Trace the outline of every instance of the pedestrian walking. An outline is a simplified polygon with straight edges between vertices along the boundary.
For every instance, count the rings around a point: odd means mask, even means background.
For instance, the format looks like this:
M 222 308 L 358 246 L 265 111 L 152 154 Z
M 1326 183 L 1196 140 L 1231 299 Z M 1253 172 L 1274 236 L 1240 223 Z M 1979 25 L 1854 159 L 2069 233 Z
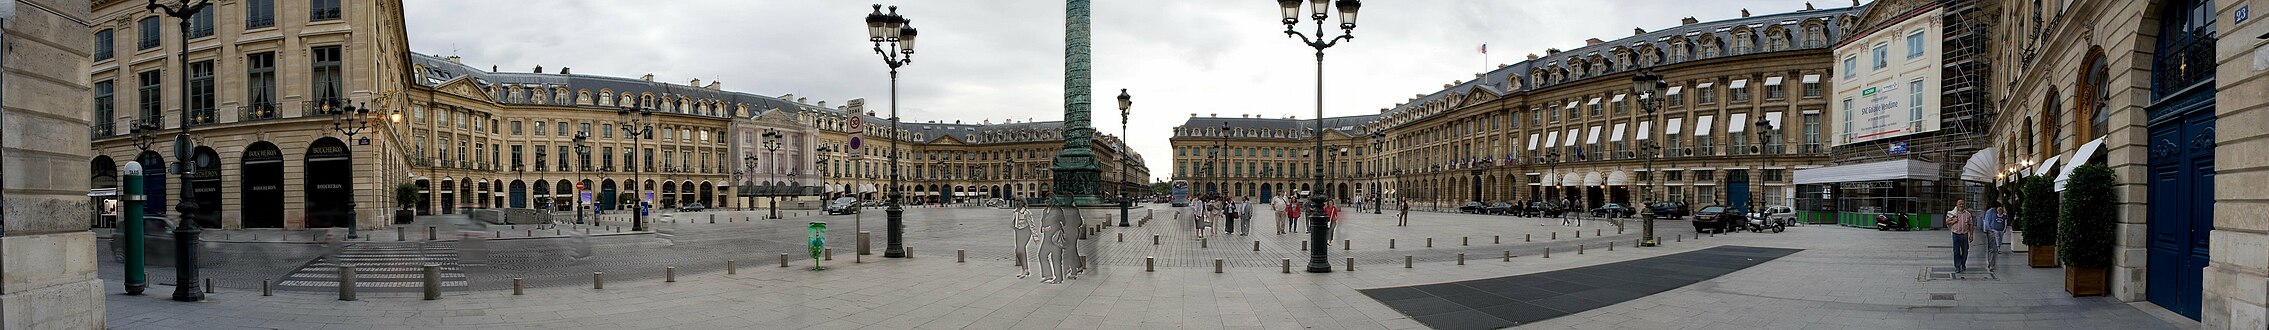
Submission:
M 1251 196 L 1245 196 L 1239 202 L 1237 206 L 1238 213 L 1246 218 L 1238 230 L 1241 236 L 1250 236 L 1252 223 L 1256 221 L 1258 217 L 1253 215 Z
M 1283 202 L 1286 197 L 1280 196 L 1274 196 L 1269 199 L 1269 206 L 1274 217 L 1272 222 L 1274 223 L 1276 235 L 1281 235 L 1286 233 L 1286 211 Z
M 1235 197 L 1224 198 L 1221 204 L 1223 208 L 1224 221 L 1223 232 L 1226 234 L 1237 234 L 1239 213 L 1241 210 L 1236 206 Z
M 2005 231 L 2005 215 L 2001 214 L 2002 206 L 1995 205 L 1983 212 L 1979 218 L 1978 224 L 1986 248 L 1985 252 L 1988 256 L 1987 270 L 1991 272 L 1997 270 L 1998 263 L 1998 257 L 2001 253 L 2002 235 Z
M 1947 212 L 1947 225 L 1952 233 L 1954 266 L 1956 273 L 1966 272 L 1966 262 L 1971 239 L 1970 235 L 1973 227 L 1973 216 L 1966 207 L 1966 201 L 1956 200 L 1954 208 Z
M 1408 226 L 1410 207 L 1409 203 L 1405 200 L 1399 200 L 1398 203 L 1399 207 L 1398 216 L 1398 226 Z

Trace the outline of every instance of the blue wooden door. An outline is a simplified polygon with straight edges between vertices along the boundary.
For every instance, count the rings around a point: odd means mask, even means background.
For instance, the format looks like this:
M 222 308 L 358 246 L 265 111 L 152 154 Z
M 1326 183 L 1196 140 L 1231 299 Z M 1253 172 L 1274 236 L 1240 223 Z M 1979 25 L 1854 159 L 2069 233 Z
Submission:
M 2213 227 L 2214 125 L 2215 119 L 2210 107 L 2152 125 L 2150 131 L 2148 227 L 2148 268 L 2146 292 L 2149 300 L 2171 311 L 2195 319 L 2200 317 L 2203 266 L 2208 264 L 2208 237 Z

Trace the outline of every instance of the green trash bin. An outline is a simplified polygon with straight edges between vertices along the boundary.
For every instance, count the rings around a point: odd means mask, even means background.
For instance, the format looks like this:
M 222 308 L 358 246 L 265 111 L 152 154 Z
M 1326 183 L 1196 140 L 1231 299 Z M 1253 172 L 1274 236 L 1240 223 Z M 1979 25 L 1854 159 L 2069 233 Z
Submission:
M 827 227 L 827 223 L 822 221 L 813 221 L 808 223 L 807 230 L 808 243 L 807 247 L 810 257 L 814 262 L 814 267 L 810 270 L 824 270 L 825 268 L 820 264 L 825 250 L 825 234 Z

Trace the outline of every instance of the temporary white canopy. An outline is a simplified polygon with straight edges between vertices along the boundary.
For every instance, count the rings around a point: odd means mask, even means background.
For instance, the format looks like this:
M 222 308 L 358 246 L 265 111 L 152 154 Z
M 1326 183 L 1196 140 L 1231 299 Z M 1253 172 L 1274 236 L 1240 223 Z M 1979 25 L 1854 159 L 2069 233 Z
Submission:
M 1577 106 L 1578 102 L 1574 101 L 1571 101 L 1566 104 L 1565 109 L 1575 109 Z
M 1545 141 L 1544 146 L 1549 148 L 1557 144 L 1560 132 L 1552 131 L 1548 133 L 1547 138 Z
M 1632 174 L 1628 171 L 1615 171 L 1607 174 L 1604 184 L 1612 186 L 1617 186 L 1632 185 Z
M 1908 159 L 1901 159 L 1880 162 L 1846 165 L 1797 170 L 1794 175 L 1795 184 L 1813 184 L 1911 179 L 1918 180 L 1937 180 L 1940 164 Z
M 1610 137 L 1610 142 L 1623 142 L 1627 123 L 1618 123 L 1613 125 L 1612 134 Z
M 1699 116 L 1696 122 L 1695 136 L 1707 136 L 1711 134 L 1711 129 L 1713 125 L 1714 116 Z
M 1964 164 L 1961 176 L 1961 180 L 1976 182 L 1993 182 L 1996 172 L 1999 167 L 1997 163 L 1997 149 L 1989 147 L 1979 150 L 1970 157 Z
M 1782 125 L 1781 121 L 1782 117 L 1782 112 L 1768 112 L 1765 117 L 1768 122 L 1776 129 L 1786 129 L 1787 127 Z
M 1602 126 L 1590 126 L 1587 135 L 1586 144 L 1597 144 L 1599 140 L 1599 136 L 1601 131 Z
M 1621 102 L 1625 100 L 1626 96 L 1626 94 L 1615 94 L 1610 100 L 1613 102 Z
M 1602 99 L 1598 97 L 1594 97 L 1594 98 L 1589 99 L 1587 105 L 1599 105 Z
M 1665 135 L 1676 135 L 1681 133 L 1682 125 L 1682 118 L 1672 118 L 1667 120 L 1667 124 L 1665 127 Z
M 1651 133 L 1651 122 L 1641 122 L 1638 126 L 1637 136 L 1636 139 L 1639 140 L 1646 140 L 1650 139 Z
M 1715 85 L 1714 84 L 1713 82 L 1704 82 L 1696 85 L 1697 90 L 1698 89 L 1706 89 L 1710 88 Z
M 1555 175 L 1554 173 L 1544 173 L 1539 176 L 1538 182 L 1534 182 L 1528 183 L 1531 185 L 1556 186 Z
M 2064 190 L 2071 175 L 2077 168 L 2090 162 L 2091 159 L 2102 147 L 2105 138 L 2098 138 L 2081 146 L 2072 157 L 2066 160 L 2066 165 L 2062 168 L 2062 172 L 2057 175 L 2054 181 L 2054 190 L 2060 192 Z
M 1730 119 L 1728 122 L 1728 126 L 1727 133 L 1740 133 L 1744 132 L 1746 127 L 1751 124 L 1747 121 L 1747 114 L 1743 113 L 1730 114 Z

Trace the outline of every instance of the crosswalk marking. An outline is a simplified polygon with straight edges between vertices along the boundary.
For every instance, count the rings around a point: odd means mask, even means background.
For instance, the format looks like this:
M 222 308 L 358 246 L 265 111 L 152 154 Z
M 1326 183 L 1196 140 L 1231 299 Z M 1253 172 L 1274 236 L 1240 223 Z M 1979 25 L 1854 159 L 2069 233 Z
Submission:
M 450 246 L 438 244 L 428 245 L 416 243 L 360 243 L 343 248 L 335 255 L 311 261 L 286 276 L 277 285 L 282 290 L 329 290 L 339 287 L 339 266 L 343 264 L 356 266 L 356 288 L 415 290 L 421 288 L 424 282 L 423 265 L 439 265 L 441 284 L 444 288 L 465 288 L 468 284 L 456 251 Z

